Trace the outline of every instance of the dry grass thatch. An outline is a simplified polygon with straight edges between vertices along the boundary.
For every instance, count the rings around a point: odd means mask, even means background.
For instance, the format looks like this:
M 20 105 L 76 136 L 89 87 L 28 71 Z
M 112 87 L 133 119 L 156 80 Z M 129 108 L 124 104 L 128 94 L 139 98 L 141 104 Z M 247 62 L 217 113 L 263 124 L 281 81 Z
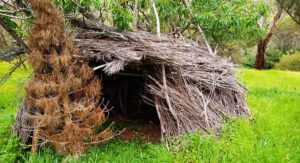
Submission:
M 35 35 L 30 39 L 32 51 L 29 59 L 36 70 L 36 74 L 26 89 L 26 100 L 24 105 L 30 108 L 39 108 L 33 111 L 41 118 L 33 123 L 52 132 L 60 132 L 52 137 L 46 137 L 46 131 L 42 132 L 40 137 L 62 141 L 70 140 L 83 141 L 83 136 L 74 138 L 70 135 L 63 135 L 67 132 L 79 131 L 78 127 L 85 128 L 93 124 L 101 125 L 103 119 L 102 109 L 96 109 L 99 101 L 100 81 L 96 79 L 90 67 L 79 61 L 86 60 L 95 66 L 94 71 L 99 75 L 112 76 L 120 74 L 139 77 L 145 80 L 146 93 L 139 95 L 143 97 L 144 102 L 149 104 L 156 110 L 160 123 L 162 138 L 169 140 L 173 137 L 182 133 L 201 131 L 208 133 L 220 129 L 223 117 L 235 117 L 241 115 L 249 115 L 250 111 L 245 101 L 245 88 L 235 80 L 234 66 L 229 60 L 216 56 L 212 56 L 206 49 L 186 40 L 180 40 L 165 36 L 158 37 L 147 32 L 125 32 L 101 26 L 88 20 L 84 22 L 77 19 L 71 21 L 81 27 L 73 32 L 74 36 L 73 42 L 63 33 L 58 32 L 63 28 L 61 19 L 50 20 L 44 15 L 37 18 L 36 23 L 41 19 L 43 24 L 36 24 Z M 59 121 L 44 117 L 44 114 L 53 116 L 62 115 L 63 118 Z M 70 112 L 81 123 L 70 123 L 64 121 L 70 121 Z M 59 129 L 62 123 L 71 125 L 69 129 Z M 45 34 L 39 34 L 41 26 L 45 28 Z M 45 72 L 50 63 L 52 73 Z M 80 53 L 73 47 L 73 43 L 79 48 Z M 73 97 L 66 94 L 76 91 Z M 99 114 L 100 119 L 95 118 L 93 114 Z M 94 133 L 86 129 L 86 135 Z M 55 33 L 48 39 L 48 33 Z M 58 52 L 54 47 L 63 48 Z M 43 9 L 34 8 L 37 12 Z M 30 0 L 32 4 L 37 1 Z M 56 125 L 46 126 L 50 123 Z M 50 13 L 56 12 L 45 10 Z M 20 112 L 19 117 L 24 113 Z M 23 130 L 17 127 L 18 131 Z
M 112 75 L 124 72 L 128 73 L 127 68 L 130 68 L 129 73 L 133 69 L 144 70 L 144 76 L 147 80 L 147 90 L 150 96 L 144 97 L 145 101 L 150 103 L 156 108 L 160 121 L 162 137 L 168 139 L 179 134 L 189 132 L 201 130 L 205 132 L 209 132 L 213 129 L 220 129 L 222 118 L 250 114 L 249 109 L 245 101 L 244 96 L 245 88 L 235 80 L 234 70 L 234 66 L 229 60 L 216 56 L 211 56 L 205 48 L 197 46 L 191 42 L 175 39 L 165 36 L 158 38 L 157 36 L 144 32 L 120 32 L 108 28 L 94 27 L 90 30 L 86 24 L 85 29 L 77 30 L 74 42 L 81 50 L 81 56 L 92 61 L 95 61 L 101 65 L 94 68 L 99 69 L 108 75 Z M 155 72 L 148 72 L 146 67 L 150 67 L 155 68 Z

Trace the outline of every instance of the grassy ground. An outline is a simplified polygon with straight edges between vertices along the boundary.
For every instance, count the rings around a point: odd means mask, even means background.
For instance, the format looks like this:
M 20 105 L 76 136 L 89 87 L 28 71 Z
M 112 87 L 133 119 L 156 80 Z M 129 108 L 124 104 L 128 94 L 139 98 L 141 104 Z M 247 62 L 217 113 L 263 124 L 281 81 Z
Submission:
M 199 134 L 187 135 L 183 142 L 181 142 L 180 149 L 175 144 L 172 151 L 167 151 L 163 145 L 145 142 L 114 140 L 106 144 L 91 148 L 84 157 L 76 158 L 69 156 L 65 157 L 57 154 L 50 149 L 44 149 L 37 154 L 32 154 L 22 151 L 17 139 L 11 134 L 10 128 L 15 114 L 23 94 L 23 85 L 26 81 L 31 71 L 20 68 L 4 85 L 0 86 L 0 162 L 13 162 L 13 161 L 26 162 L 100 162 L 201 162 L 300 162 L 300 73 L 271 70 L 267 71 L 260 71 L 245 69 L 240 70 L 239 80 L 245 84 L 249 90 L 247 100 L 252 110 L 253 116 L 249 119 L 240 119 L 227 122 L 222 131 L 221 137 L 217 138 L 213 136 L 202 136 Z M 9 65 L 4 63 L 0 63 L 0 76 L 9 69 Z

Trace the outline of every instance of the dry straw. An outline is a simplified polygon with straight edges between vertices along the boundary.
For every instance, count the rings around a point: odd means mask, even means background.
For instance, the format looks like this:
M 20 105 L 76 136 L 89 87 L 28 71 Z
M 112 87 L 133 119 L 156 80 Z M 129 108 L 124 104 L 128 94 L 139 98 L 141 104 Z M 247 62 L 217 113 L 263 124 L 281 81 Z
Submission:
M 211 55 L 205 47 L 200 47 L 193 42 L 186 40 L 183 41 L 166 36 L 157 36 L 143 31 L 131 32 L 122 32 L 109 28 L 101 26 L 95 27 L 96 23 L 90 26 L 91 22 L 87 22 L 81 29 L 77 29 L 74 41 L 76 45 L 81 48 L 81 57 L 95 62 L 95 59 L 99 65 L 93 69 L 109 75 L 117 75 L 123 72 L 127 74 L 133 74 L 137 72 L 146 72 L 146 74 L 138 74 L 145 77 L 148 96 L 144 96 L 145 102 L 149 103 L 155 107 L 160 121 L 162 138 L 169 140 L 173 137 L 183 133 L 198 131 L 206 132 L 206 133 L 218 131 L 225 117 L 249 116 L 250 112 L 245 100 L 245 88 L 239 83 L 235 79 L 234 65 L 227 59 Z M 167 91 L 169 97 L 167 102 L 165 95 Z M 162 70 L 161 64 L 164 64 L 165 70 Z M 78 20 L 73 22 L 80 22 Z
M 63 16 L 60 13 L 49 0 L 29 0 L 35 15 L 35 20 L 29 36 L 29 47 L 31 51 L 28 59 L 34 70 L 34 75 L 26 87 L 26 95 L 23 110 L 26 114 L 22 114 L 31 121 L 29 129 L 33 131 L 32 138 L 32 151 L 37 152 L 39 145 L 46 143 L 52 145 L 58 152 L 69 153 L 75 155 L 80 155 L 84 153 L 86 147 L 104 141 L 112 136 L 110 129 L 106 129 L 100 132 L 97 131 L 98 127 L 102 125 L 106 120 L 103 108 L 100 108 L 99 104 L 101 92 L 101 83 L 94 74 L 92 69 L 85 63 L 79 62 L 73 58 L 74 55 L 79 55 L 79 50 L 73 44 L 72 40 L 66 33 Z

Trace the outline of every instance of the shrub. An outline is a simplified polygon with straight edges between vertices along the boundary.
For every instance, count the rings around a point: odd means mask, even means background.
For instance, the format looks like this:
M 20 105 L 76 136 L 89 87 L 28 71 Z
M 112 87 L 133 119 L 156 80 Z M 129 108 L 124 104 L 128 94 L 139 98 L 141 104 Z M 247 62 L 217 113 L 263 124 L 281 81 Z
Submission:
M 264 69 L 270 69 L 274 68 L 276 63 L 278 63 L 280 58 L 283 54 L 281 51 L 277 50 L 272 50 L 274 51 L 267 51 L 265 55 L 265 62 Z M 242 66 L 248 68 L 255 68 L 255 55 L 247 54 L 246 56 L 245 54 L 243 61 Z
M 246 68 L 255 68 L 255 56 L 250 54 L 246 54 L 243 59 L 242 66 Z
M 281 56 L 280 61 L 277 65 L 276 63 L 276 68 L 283 70 L 300 71 L 300 52 L 298 52 L 292 55 Z
M 279 62 L 281 56 L 283 56 L 282 52 L 278 50 L 274 50 L 272 51 L 267 51 L 265 55 L 265 62 L 264 69 L 271 69 L 275 67 L 275 64 Z

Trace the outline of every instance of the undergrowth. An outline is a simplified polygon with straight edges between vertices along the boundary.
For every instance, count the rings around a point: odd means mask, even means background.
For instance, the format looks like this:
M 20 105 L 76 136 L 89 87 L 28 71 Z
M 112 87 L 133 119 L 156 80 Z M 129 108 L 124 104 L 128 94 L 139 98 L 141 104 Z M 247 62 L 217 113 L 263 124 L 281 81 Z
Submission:
M 240 69 L 239 80 L 246 85 L 249 91 L 247 99 L 252 111 L 252 115 L 249 119 L 241 118 L 236 120 L 232 119 L 227 120 L 225 125 L 222 129 L 221 133 L 216 136 L 205 136 L 196 133 L 183 136 L 183 140 L 174 143 L 171 148 L 172 150 L 168 151 L 163 144 L 147 142 L 128 141 L 116 139 L 101 145 L 89 149 L 85 155 L 80 157 L 63 156 L 54 152 L 51 148 L 44 148 L 36 154 L 32 154 L 23 150 L 19 144 L 16 137 L 13 136 L 10 128 L 13 122 L 14 116 L 22 98 L 23 94 L 23 85 L 26 82 L 31 70 L 20 68 L 4 85 L 0 86 L 0 117 L 1 121 L 0 126 L 0 162 L 30 162 L 34 163 L 47 162 L 131 162 L 234 162 L 300 162 L 300 91 L 300 73 L 295 72 L 272 70 L 264 71 L 260 71 L 248 69 Z M 8 70 L 9 65 L 5 63 L 0 63 L 0 76 Z

